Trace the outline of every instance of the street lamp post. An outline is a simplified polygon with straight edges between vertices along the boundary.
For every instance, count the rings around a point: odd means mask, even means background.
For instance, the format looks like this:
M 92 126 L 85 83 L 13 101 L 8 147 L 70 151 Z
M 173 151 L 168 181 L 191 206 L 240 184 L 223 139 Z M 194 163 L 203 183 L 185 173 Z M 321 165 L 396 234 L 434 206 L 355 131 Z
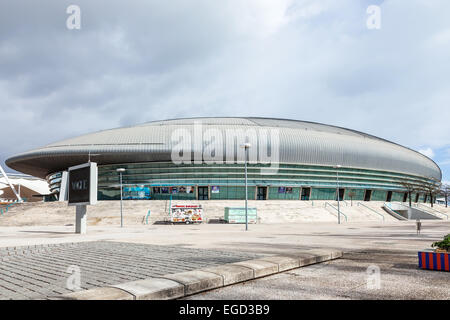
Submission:
M 247 166 L 248 150 L 251 146 L 251 144 L 250 143 L 246 143 L 240 146 L 245 149 L 245 158 L 244 162 L 245 176 L 245 222 L 246 226 L 245 230 L 248 231 L 248 187 L 247 170 Z
M 127 170 L 124 168 L 119 168 L 115 170 L 119 173 L 120 177 L 120 207 L 121 223 L 121 227 L 123 227 L 123 199 L 122 182 L 122 174 Z
M 338 210 L 338 224 L 340 224 L 340 200 L 339 183 L 339 173 L 338 169 L 341 168 L 341 165 L 337 165 L 333 167 L 337 170 L 336 171 L 337 192 Z

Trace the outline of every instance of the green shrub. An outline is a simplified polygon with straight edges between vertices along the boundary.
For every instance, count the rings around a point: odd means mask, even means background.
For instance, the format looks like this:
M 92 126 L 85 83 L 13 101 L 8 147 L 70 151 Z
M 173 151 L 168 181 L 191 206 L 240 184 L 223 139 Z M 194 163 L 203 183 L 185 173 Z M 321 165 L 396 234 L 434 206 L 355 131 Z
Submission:
M 441 249 L 445 250 L 450 251 L 450 234 L 449 234 L 444 237 L 443 241 L 434 242 L 432 245 L 433 248 L 436 247 L 440 249 Z

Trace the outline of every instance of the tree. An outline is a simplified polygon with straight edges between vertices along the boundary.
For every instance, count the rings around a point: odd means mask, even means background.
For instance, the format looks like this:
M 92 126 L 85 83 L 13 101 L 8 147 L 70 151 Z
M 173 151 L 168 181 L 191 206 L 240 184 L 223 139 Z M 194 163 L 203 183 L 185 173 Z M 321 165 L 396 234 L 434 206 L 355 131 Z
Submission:
M 441 187 L 440 194 L 444 196 L 445 202 L 445 206 L 448 207 L 448 198 L 450 194 L 450 185 L 446 184 L 442 184 Z
M 400 183 L 406 191 L 408 194 L 409 203 L 409 207 L 412 207 L 412 194 L 413 192 L 418 190 L 418 186 L 406 180 L 404 180 L 400 182 Z
M 425 193 L 426 195 L 430 196 L 430 202 L 432 208 L 435 199 L 435 196 L 441 193 L 441 183 L 438 181 L 434 179 L 430 179 L 429 181 L 425 182 L 422 183 L 421 188 Z
M 353 197 L 357 196 L 356 195 L 356 193 L 352 190 L 348 192 L 347 196 L 350 197 L 351 201 L 351 207 L 352 205 L 352 201 Z

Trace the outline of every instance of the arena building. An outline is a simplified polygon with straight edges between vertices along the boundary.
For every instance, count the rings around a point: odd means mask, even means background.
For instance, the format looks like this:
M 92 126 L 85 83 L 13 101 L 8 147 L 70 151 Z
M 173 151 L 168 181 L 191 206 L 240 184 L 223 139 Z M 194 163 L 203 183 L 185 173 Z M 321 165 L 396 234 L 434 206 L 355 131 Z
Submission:
M 258 200 L 286 199 L 295 200 L 329 200 L 342 199 L 388 201 L 406 201 L 405 182 L 417 185 L 427 182 L 440 182 L 442 174 L 437 164 L 423 154 L 389 141 L 357 131 L 323 124 L 293 120 L 248 117 L 244 118 L 197 118 L 156 121 L 135 126 L 114 129 L 88 134 L 48 145 L 10 158 L 5 163 L 11 168 L 24 173 L 47 179 L 51 192 L 58 193 L 61 179 L 61 172 L 72 166 L 91 161 L 98 163 L 98 200 L 120 199 L 120 189 L 118 168 L 123 168 L 124 199 L 184 199 L 188 200 L 245 199 L 244 159 L 248 159 L 248 198 Z M 412 201 L 425 201 L 427 196 L 417 193 Z M 241 148 L 245 142 L 249 149 Z

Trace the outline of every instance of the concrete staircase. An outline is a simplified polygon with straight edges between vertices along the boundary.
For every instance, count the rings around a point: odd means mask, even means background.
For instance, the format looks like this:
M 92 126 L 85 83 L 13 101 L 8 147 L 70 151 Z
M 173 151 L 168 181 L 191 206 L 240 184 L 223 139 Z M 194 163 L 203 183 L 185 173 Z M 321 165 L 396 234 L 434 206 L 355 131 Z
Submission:
M 445 205 L 434 204 L 432 208 L 429 203 L 417 203 L 413 204 L 413 206 L 419 209 L 424 210 L 433 214 L 437 215 L 441 218 L 445 220 L 449 220 L 447 219 L 450 218 L 450 207 L 445 208 Z
M 328 202 L 337 207 L 337 201 L 310 201 L 286 200 L 275 200 L 265 201 L 249 200 L 248 207 L 257 208 L 260 223 L 318 222 L 337 222 L 337 212 L 329 207 L 325 208 L 325 203 Z M 15 205 L 4 215 L 0 217 L 0 226 L 61 225 L 73 225 L 75 218 L 75 207 L 70 207 L 65 203 L 54 202 L 42 203 L 24 203 Z M 149 210 L 151 211 L 149 224 L 166 220 L 170 204 L 170 200 L 125 200 L 123 204 L 124 225 L 142 225 Z M 120 201 L 100 201 L 96 206 L 88 206 L 88 225 L 120 225 Z M 171 204 L 202 204 L 204 211 L 205 219 L 223 219 L 225 207 L 244 207 L 245 203 L 243 200 L 219 200 L 197 201 L 173 200 Z M 382 221 L 381 217 L 370 210 L 361 206 L 357 206 L 357 202 L 353 201 L 353 206 L 348 202 L 341 202 L 341 211 L 348 216 L 348 222 Z M 383 215 L 386 221 L 396 221 L 393 217 L 387 214 L 382 208 L 383 202 L 364 202 L 365 205 Z M 343 216 L 341 221 L 345 222 Z
M 383 209 L 384 201 L 373 201 L 367 202 L 357 201 L 361 203 L 359 206 L 356 204 L 362 211 L 366 212 L 370 212 L 374 218 L 375 219 L 377 219 L 377 216 L 380 221 L 382 220 L 381 216 L 377 215 L 379 214 L 383 216 L 385 222 L 394 221 L 398 221 L 397 219 L 393 217 L 389 214 Z M 374 213 L 377 212 L 378 214 Z

